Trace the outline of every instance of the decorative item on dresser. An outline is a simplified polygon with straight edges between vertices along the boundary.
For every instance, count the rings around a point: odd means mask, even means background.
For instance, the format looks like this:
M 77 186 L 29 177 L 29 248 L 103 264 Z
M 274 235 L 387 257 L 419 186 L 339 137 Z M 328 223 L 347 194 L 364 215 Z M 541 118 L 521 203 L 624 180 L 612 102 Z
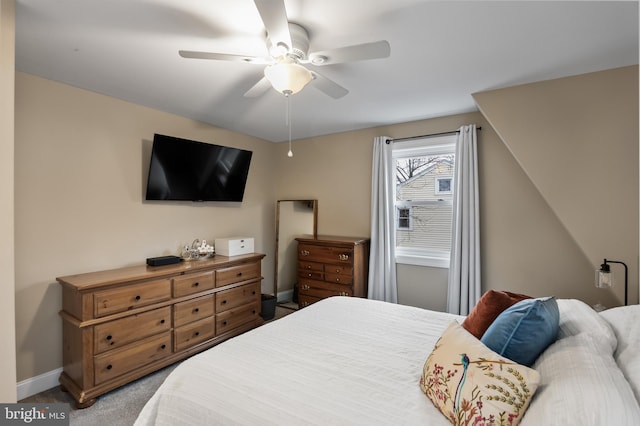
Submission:
M 369 250 L 369 239 L 365 238 L 330 236 L 320 236 L 316 238 L 295 238 L 298 242 L 298 303 L 301 308 L 325 298 L 337 295 L 342 296 L 367 297 Z
M 63 372 L 59 379 L 63 389 L 72 394 L 79 409 L 89 407 L 96 401 L 96 397 L 150 373 L 251 329 L 263 323 L 260 316 L 261 298 L 261 261 L 265 255 L 257 253 L 230 257 L 220 256 L 197 262 L 181 262 L 177 264 L 155 267 L 141 265 L 118 269 L 67 276 L 56 278 L 62 287 L 63 353 Z

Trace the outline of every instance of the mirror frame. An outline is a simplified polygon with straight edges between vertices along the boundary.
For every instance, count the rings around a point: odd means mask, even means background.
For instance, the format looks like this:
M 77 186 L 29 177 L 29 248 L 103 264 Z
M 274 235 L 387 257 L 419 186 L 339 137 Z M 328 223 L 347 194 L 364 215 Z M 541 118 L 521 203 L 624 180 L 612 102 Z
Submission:
M 277 299 L 278 289 L 278 271 L 279 267 L 278 260 L 279 245 L 280 217 L 280 202 L 313 202 L 313 239 L 317 238 L 318 214 L 318 199 L 282 199 L 276 201 L 275 230 L 275 240 L 274 263 L 274 273 L 273 294 Z

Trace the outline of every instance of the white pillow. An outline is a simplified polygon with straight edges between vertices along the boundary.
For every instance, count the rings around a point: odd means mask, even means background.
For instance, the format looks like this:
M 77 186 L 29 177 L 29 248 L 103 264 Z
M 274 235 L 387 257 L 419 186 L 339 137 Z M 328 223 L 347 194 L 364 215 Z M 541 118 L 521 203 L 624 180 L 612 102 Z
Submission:
M 594 340 L 601 349 L 609 354 L 613 354 L 617 346 L 617 340 L 616 336 L 608 322 L 601 317 L 595 310 L 585 303 L 579 300 L 573 299 L 558 299 L 557 301 L 560 314 L 558 339 L 583 333 L 589 334 L 593 336 Z
M 640 305 L 633 305 L 609 309 L 599 313 L 612 327 L 616 335 L 618 342 L 618 346 L 614 354 L 616 361 L 628 380 L 635 394 L 637 400 L 640 401 Z
M 640 422 L 640 409 L 630 386 L 611 354 L 602 351 L 602 341 L 597 337 L 598 333 L 588 333 L 584 332 L 562 338 L 553 344 L 541 355 L 533 366 L 540 374 L 542 379 L 537 393 L 532 400 L 528 410 L 521 422 L 522 426 L 555 425 L 561 426 L 570 425 L 592 426 L 609 425 L 630 425 L 637 426 Z

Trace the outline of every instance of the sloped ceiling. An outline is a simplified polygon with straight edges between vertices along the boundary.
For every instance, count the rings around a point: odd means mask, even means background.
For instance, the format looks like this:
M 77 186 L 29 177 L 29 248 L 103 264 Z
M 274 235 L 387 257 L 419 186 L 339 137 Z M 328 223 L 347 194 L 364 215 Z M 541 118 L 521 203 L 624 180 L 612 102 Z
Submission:
M 624 261 L 630 268 L 630 301 L 637 300 L 638 216 L 638 66 L 622 68 L 478 93 L 473 96 L 480 110 L 562 223 L 595 268 L 605 258 Z

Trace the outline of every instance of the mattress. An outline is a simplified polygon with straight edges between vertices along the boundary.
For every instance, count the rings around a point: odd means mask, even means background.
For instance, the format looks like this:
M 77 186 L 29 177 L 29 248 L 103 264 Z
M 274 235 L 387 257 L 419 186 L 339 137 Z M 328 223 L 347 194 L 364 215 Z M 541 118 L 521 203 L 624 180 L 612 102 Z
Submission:
M 449 421 L 420 390 L 419 382 L 424 364 L 438 339 L 452 321 L 462 322 L 464 317 L 406 306 L 350 297 L 332 297 L 227 341 L 185 361 L 172 372 L 145 406 L 136 421 L 137 425 L 450 425 Z M 543 352 L 533 366 L 541 375 L 541 383 L 520 425 L 587 425 L 640 425 L 640 406 L 634 393 L 640 389 L 637 354 L 640 349 L 640 306 L 617 308 L 599 314 L 579 300 L 562 299 L 558 301 L 560 319 L 558 339 Z
M 317 303 L 223 343 L 184 362 L 175 369 L 141 412 L 135 425 L 204 425 L 279 425 L 380 424 L 407 425 L 412 424 L 449 425 L 448 421 L 420 390 L 418 383 L 424 363 L 441 333 L 451 321 L 462 317 L 410 307 L 357 298 L 333 297 Z

